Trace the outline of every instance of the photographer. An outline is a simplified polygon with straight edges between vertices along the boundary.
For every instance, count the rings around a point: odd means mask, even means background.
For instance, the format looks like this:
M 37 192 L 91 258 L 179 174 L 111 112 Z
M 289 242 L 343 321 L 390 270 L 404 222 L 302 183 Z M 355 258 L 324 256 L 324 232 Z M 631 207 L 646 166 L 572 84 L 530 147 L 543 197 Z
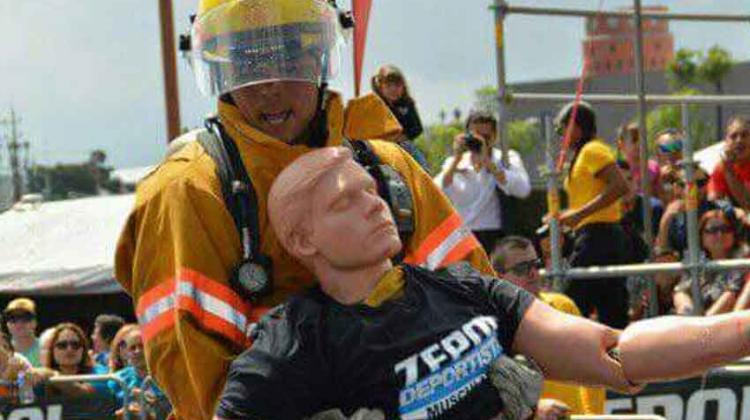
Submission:
M 448 157 L 443 164 L 442 170 L 434 180 L 451 200 L 463 219 L 466 227 L 473 232 L 487 253 L 491 252 L 495 243 L 502 235 L 502 211 L 498 191 L 519 198 L 525 198 L 530 194 L 531 188 L 528 174 L 517 151 L 509 150 L 507 168 L 502 165 L 502 152 L 494 147 L 496 139 L 496 119 L 490 112 L 474 111 L 469 114 L 466 127 L 467 131 L 454 139 L 453 156 Z

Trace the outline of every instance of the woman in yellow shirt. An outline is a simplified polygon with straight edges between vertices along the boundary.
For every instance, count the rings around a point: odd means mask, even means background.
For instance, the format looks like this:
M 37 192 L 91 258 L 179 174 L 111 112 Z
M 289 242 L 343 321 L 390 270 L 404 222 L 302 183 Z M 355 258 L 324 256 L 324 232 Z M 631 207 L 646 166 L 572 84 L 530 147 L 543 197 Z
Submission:
M 565 187 L 568 197 L 569 208 L 560 214 L 560 223 L 570 227 L 574 230 L 574 243 L 570 263 L 574 267 L 579 267 L 622 264 L 627 261 L 625 234 L 620 225 L 621 214 L 620 199 L 630 188 L 618 170 L 613 150 L 601 139 L 596 138 L 596 118 L 592 107 L 584 102 L 579 102 L 576 113 L 574 103 L 570 103 L 563 107 L 556 118 L 556 123 L 559 128 L 565 129 L 574 113 L 571 138 L 572 161 L 568 175 L 565 180 Z M 569 283 L 565 293 L 575 301 L 584 316 L 588 316 L 596 309 L 599 321 L 614 328 L 624 328 L 628 323 L 627 309 L 628 295 L 624 278 L 576 280 Z

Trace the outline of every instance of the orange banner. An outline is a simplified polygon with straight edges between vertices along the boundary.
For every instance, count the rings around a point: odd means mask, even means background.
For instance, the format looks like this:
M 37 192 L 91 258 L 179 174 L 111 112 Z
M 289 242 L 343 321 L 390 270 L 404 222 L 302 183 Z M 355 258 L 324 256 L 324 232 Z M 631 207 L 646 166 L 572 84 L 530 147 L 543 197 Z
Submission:
M 354 20 L 354 73 L 355 93 L 356 97 L 360 95 L 361 76 L 365 50 L 369 17 L 371 8 L 372 0 L 352 0 L 352 12 Z

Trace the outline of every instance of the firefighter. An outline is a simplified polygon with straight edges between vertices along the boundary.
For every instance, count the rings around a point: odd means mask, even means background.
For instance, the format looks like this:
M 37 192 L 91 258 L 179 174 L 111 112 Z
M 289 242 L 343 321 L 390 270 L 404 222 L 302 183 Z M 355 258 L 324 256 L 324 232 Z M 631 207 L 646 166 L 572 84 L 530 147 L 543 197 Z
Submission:
M 314 283 L 313 274 L 285 252 L 269 226 L 266 208 L 268 190 L 276 175 L 297 157 L 318 147 L 340 145 L 346 139 L 366 140 L 381 166 L 392 168 L 395 179 L 406 186 L 412 207 L 396 217 L 409 217 L 412 225 L 403 254 L 403 261 L 435 269 L 463 259 L 486 273 L 493 272 L 487 256 L 427 174 L 408 154 L 387 139 L 396 139 L 402 128 L 380 99 L 372 95 L 354 99 L 345 108 L 340 95 L 326 88 L 336 72 L 343 38 L 340 18 L 336 9 L 323 0 L 202 0 L 192 27 L 192 67 L 202 92 L 217 97 L 217 116 L 210 130 L 195 130 L 175 140 L 184 146 L 173 153 L 149 176 L 139 184 L 136 201 L 119 240 L 116 257 L 116 278 L 132 297 L 142 330 L 149 371 L 171 400 L 176 418 L 204 419 L 212 416 L 231 361 L 248 346 L 248 328 L 264 311 Z M 238 158 L 247 173 L 256 201 L 250 210 L 257 222 L 246 231 L 237 229 L 241 219 L 228 208 L 218 164 L 204 145 L 207 138 L 228 139 L 237 147 L 231 157 Z M 254 262 L 270 280 L 259 294 L 245 281 L 248 237 L 257 237 Z

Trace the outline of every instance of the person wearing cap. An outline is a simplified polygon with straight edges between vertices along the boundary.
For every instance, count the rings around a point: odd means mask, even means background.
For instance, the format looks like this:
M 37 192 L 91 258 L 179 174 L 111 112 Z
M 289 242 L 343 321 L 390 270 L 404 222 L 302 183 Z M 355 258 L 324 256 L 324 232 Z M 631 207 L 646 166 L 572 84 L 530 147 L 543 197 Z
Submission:
M 343 42 L 341 16 L 333 6 L 322 0 L 201 0 L 191 31 L 191 65 L 202 92 L 217 97 L 217 117 L 208 121 L 212 130 L 194 130 L 175 140 L 186 143 L 139 184 L 133 209 L 121 235 L 116 253 L 115 276 L 132 298 L 143 334 L 145 353 L 151 375 L 172 401 L 176 418 L 211 418 L 231 360 L 248 346 L 247 329 L 266 309 L 285 300 L 291 294 L 315 283 L 311 272 L 284 252 L 270 228 L 265 204 L 272 181 L 293 159 L 322 146 L 343 144 L 345 139 L 366 140 L 383 167 L 390 167 L 411 195 L 414 210 L 398 215 L 411 217 L 413 228 L 404 247 L 403 260 L 433 268 L 464 259 L 487 273 L 493 272 L 488 258 L 445 197 L 418 164 L 394 142 L 368 139 L 396 140 L 402 128 L 382 100 L 373 94 L 353 99 L 345 107 L 341 95 L 328 89 L 328 82 L 339 68 L 340 48 Z M 257 229 L 247 229 L 241 237 L 225 201 L 216 163 L 200 142 L 220 137 L 237 150 L 230 155 L 245 168 L 256 197 Z M 255 294 L 257 277 L 247 277 L 243 267 L 262 268 L 273 282 L 263 282 L 264 295 Z M 255 236 L 258 253 L 250 265 L 246 237 Z
M 18 298 L 13 300 L 8 304 L 3 313 L 7 328 L 11 336 L 13 347 L 17 352 L 21 354 L 35 367 L 41 366 L 40 355 L 40 347 L 38 338 L 36 334 L 37 321 L 36 320 L 36 305 L 30 298 Z
M 585 102 L 572 102 L 562 107 L 555 120 L 558 133 L 569 137 L 568 142 L 572 159 L 564 184 L 569 206 L 558 215 L 560 223 L 573 229 L 574 241 L 570 262 L 572 267 L 602 266 L 626 263 L 628 258 L 626 236 L 620 224 L 622 216 L 621 199 L 629 190 L 628 184 L 618 169 L 614 152 L 610 146 L 597 137 L 596 118 L 593 108 Z M 599 321 L 613 328 L 624 328 L 628 322 L 628 295 L 625 278 L 572 280 L 564 292 L 573 299 L 583 315 L 588 316 L 596 309 Z

